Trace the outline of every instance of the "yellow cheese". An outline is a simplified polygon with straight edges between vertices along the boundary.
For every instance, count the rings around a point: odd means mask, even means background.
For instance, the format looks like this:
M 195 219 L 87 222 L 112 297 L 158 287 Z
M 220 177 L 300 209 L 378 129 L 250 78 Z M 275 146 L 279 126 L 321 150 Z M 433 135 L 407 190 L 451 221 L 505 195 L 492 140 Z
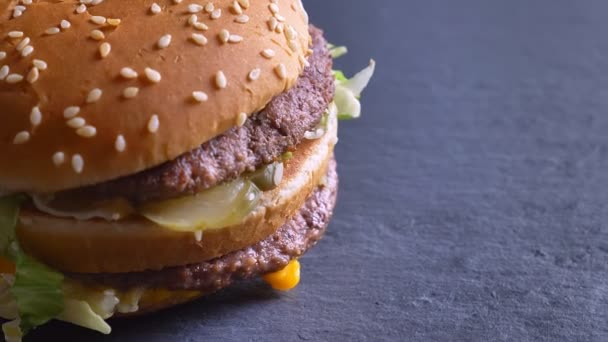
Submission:
M 283 269 L 277 272 L 267 274 L 262 277 L 267 283 L 277 290 L 286 291 L 290 290 L 296 287 L 300 280 L 300 263 L 294 259 Z

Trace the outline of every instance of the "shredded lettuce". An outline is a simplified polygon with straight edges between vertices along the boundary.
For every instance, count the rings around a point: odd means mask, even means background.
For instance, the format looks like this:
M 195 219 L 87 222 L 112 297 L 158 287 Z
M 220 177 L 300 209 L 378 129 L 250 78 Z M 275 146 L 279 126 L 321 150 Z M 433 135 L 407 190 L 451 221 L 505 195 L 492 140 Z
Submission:
M 361 114 L 361 107 L 360 98 L 363 91 L 367 86 L 373 75 L 375 70 L 375 61 L 371 59 L 369 66 L 358 73 L 349 79 L 345 75 L 341 70 L 334 70 L 335 82 L 336 88 L 334 101 L 338 109 L 338 119 L 343 120 L 357 119 Z M 331 44 L 327 44 L 331 54 L 334 59 L 344 55 L 348 52 L 347 47 L 338 47 Z
M 21 322 L 20 327 L 25 334 L 30 330 L 47 322 L 61 314 L 64 309 L 64 305 L 63 282 L 64 278 L 62 274 L 51 269 L 29 256 L 19 252 L 16 259 L 16 267 L 15 282 L 11 288 L 11 292 L 17 303 Z
M 358 73 L 356 75 L 349 79 L 340 71 L 333 71 L 336 78 L 336 90 L 334 100 L 338 108 L 338 118 L 342 120 L 354 119 L 360 117 L 361 113 L 361 104 L 359 100 L 363 91 L 367 86 L 373 75 L 375 70 L 375 61 L 371 59 L 369 66 Z
M 347 47 L 343 46 L 335 46 L 332 44 L 328 44 L 328 46 L 331 56 L 335 59 L 340 57 L 348 53 L 348 51 Z
M 65 301 L 65 309 L 57 318 L 60 320 L 74 324 L 86 328 L 100 332 L 104 334 L 111 334 L 111 328 L 100 315 L 94 312 L 88 302 L 80 300 L 69 299 Z
M 12 196 L 0 198 L 0 255 L 9 259 L 16 264 L 16 271 L 13 284 L 9 289 L 10 294 L 16 303 L 18 311 L 18 319 L 3 325 L 3 329 L 7 338 L 15 339 L 17 332 L 14 326 L 18 320 L 19 331 L 24 335 L 32 329 L 47 322 L 62 313 L 64 306 L 63 283 L 63 275 L 53 270 L 24 253 L 21 249 L 16 239 L 16 226 L 20 204 L 22 200 L 19 196 Z
M 15 233 L 16 235 L 15 229 L 18 217 L 21 200 L 19 197 L 14 197 L 6 197 L 0 198 L 0 256 L 4 256 L 9 257 L 9 253 L 10 245 L 16 240 Z

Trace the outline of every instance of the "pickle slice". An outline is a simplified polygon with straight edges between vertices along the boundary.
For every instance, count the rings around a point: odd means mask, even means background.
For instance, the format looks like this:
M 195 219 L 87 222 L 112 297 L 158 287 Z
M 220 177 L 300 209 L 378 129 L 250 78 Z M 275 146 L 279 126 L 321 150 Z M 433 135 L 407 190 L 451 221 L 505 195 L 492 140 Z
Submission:
M 237 179 L 235 181 L 217 186 L 203 192 L 190 196 L 154 203 L 146 204 L 139 209 L 140 214 L 152 221 L 164 227 L 177 231 L 190 232 L 221 228 L 240 223 L 256 206 L 259 200 L 261 192 L 252 181 L 244 179 Z

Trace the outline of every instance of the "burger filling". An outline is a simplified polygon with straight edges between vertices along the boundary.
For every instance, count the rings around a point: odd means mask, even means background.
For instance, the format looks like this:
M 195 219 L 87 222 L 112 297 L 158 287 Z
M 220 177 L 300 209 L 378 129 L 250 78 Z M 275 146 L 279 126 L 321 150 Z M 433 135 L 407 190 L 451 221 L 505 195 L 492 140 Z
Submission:
M 337 181 L 334 161 L 330 163 L 326 182 L 313 193 L 301 210 L 273 235 L 254 245 L 207 262 L 155 271 L 126 274 L 63 274 L 30 257 L 20 248 L 15 231 L 21 205 L 33 205 L 39 210 L 58 217 L 72 217 L 79 220 L 102 219 L 117 221 L 133 215 L 140 215 L 168 229 L 201 232 L 205 229 L 220 228 L 240 222 L 255 208 L 262 192 L 271 190 L 281 182 L 284 161 L 304 139 L 318 139 L 324 135 L 328 115 L 337 115 L 344 120 L 360 116 L 359 96 L 374 72 L 374 63 L 351 79 L 347 79 L 342 72 L 331 72 L 331 56 L 340 56 L 346 49 L 328 46 L 319 29 L 311 28 L 314 52 L 309 66 L 293 88 L 275 98 L 260 112 L 254 115 L 241 127 L 237 127 L 173 161 L 144 172 L 105 183 L 55 194 L 15 195 L 0 197 L 0 317 L 11 320 L 2 326 L 7 341 L 17 341 L 28 331 L 53 319 L 63 320 L 104 333 L 109 333 L 111 329 L 104 320 L 117 313 L 131 313 L 137 311 L 141 300 L 158 301 L 177 290 L 184 299 L 221 289 L 235 280 L 266 274 L 265 279 L 278 289 L 288 289 L 294 286 L 299 278 L 299 264 L 293 261 L 319 240 L 327 226 L 335 200 Z

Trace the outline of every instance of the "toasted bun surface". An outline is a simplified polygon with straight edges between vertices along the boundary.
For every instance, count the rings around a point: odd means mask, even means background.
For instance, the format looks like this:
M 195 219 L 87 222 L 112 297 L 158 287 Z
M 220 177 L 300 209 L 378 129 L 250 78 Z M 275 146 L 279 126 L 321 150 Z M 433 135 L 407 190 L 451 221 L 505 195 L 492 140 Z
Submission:
M 141 171 L 173 159 L 222 133 L 267 104 L 271 98 L 292 86 L 303 69 L 309 50 L 308 18 L 299 0 L 284 0 L 278 6 L 270 1 L 215 0 L 213 11 L 191 7 L 196 2 L 186 1 L 176 5 L 173 0 L 148 0 L 134 1 L 106 0 L 97 6 L 90 6 L 85 13 L 77 13 L 78 1 L 36 1 L 18 18 L 0 17 L 0 52 L 6 53 L 0 64 L 9 68 L 9 75 L 4 77 L 0 68 L 0 105 L 3 121 L 0 130 L 0 189 L 25 192 L 52 192 L 101 182 Z M 192 12 L 197 16 L 198 28 L 190 24 Z M 160 12 L 155 14 L 151 7 L 155 1 L 160 7 Z M 200 103 L 192 96 L 195 91 L 205 92 L 199 96 Z M 102 57 L 101 49 L 111 47 L 106 57 Z
M 328 131 L 321 139 L 303 142 L 285 166 L 284 177 L 278 188 L 263 194 L 260 204 L 241 224 L 220 229 L 205 231 L 201 242 L 196 241 L 194 234 L 172 231 L 140 217 L 114 222 L 100 220 L 86 221 L 54 217 L 25 207 L 21 212 L 17 232 L 20 244 L 26 252 L 54 268 L 64 272 L 85 273 L 119 273 L 161 269 L 166 267 L 190 264 L 209 260 L 256 243 L 271 235 L 279 228 L 299 209 L 321 181 L 326 172 L 337 138 L 337 118 L 331 117 L 328 124 Z

